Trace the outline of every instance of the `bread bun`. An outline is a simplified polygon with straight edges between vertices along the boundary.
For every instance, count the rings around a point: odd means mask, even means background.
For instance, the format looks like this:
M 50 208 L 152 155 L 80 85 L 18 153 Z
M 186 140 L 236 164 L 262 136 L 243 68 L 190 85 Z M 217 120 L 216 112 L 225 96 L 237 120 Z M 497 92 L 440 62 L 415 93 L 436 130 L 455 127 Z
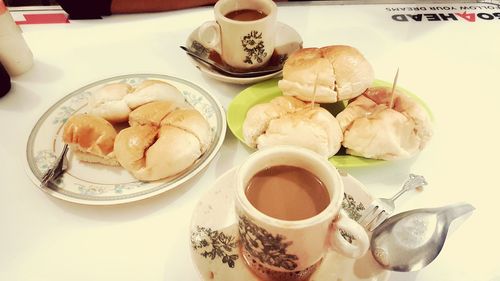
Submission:
M 143 125 L 147 125 L 160 126 L 161 121 L 169 114 L 174 111 L 178 108 L 178 104 L 172 102 L 162 101 L 156 101 L 154 102 L 148 103 L 137 108 L 130 113 L 129 120 L 129 124 L 132 126 Z
M 134 91 L 125 97 L 125 101 L 130 109 L 134 109 L 140 106 L 150 102 L 157 101 L 168 101 L 182 106 L 185 102 L 184 98 L 182 94 L 177 88 L 170 84 L 162 81 L 154 80 L 145 80 L 140 84 L 136 87 Z
M 119 166 L 119 164 L 115 158 L 114 153 L 114 143 L 116 135 L 116 131 L 110 123 L 101 117 L 88 114 L 77 114 L 69 118 L 65 124 L 63 130 L 63 141 L 69 145 L 72 151 L 77 157 L 79 160 L 87 162 L 98 163 L 114 166 Z
M 157 127 L 150 125 L 146 125 L 142 126 L 134 126 L 126 128 L 120 131 L 117 136 L 114 143 L 115 153 L 117 159 L 121 166 L 130 171 L 135 171 L 140 169 L 145 166 L 145 151 L 156 141 L 159 130 Z
M 185 108 L 176 110 L 167 115 L 161 122 L 161 126 L 168 125 L 184 130 L 192 134 L 197 138 L 200 143 L 201 147 L 201 152 L 204 153 L 208 148 L 211 142 L 211 132 L 210 127 L 208 123 L 201 113 L 194 109 L 190 108 Z
M 277 83 L 284 95 L 290 96 L 294 96 L 303 101 L 313 101 L 321 103 L 332 103 L 337 101 L 350 99 L 361 94 L 372 84 L 374 77 L 373 68 L 359 51 L 351 46 L 337 45 L 320 48 L 307 48 L 301 49 L 293 53 L 287 60 L 284 65 L 283 72 L 283 79 Z
M 117 158 L 121 165 L 134 175 L 138 179 L 144 181 L 152 181 L 176 175 L 191 166 L 201 155 L 201 145 L 197 138 L 192 134 L 184 130 L 174 127 L 166 125 L 159 128 L 149 125 L 135 126 L 122 130 L 118 135 L 115 142 L 115 147 Z
M 391 88 L 385 87 L 369 88 L 364 94 L 351 101 L 345 109 L 337 115 L 344 137 L 343 145 L 347 148 L 346 153 L 369 158 L 388 160 L 404 159 L 412 156 L 423 149 L 432 136 L 432 125 L 429 116 L 423 107 L 418 104 L 415 100 L 396 90 L 394 94 L 393 107 L 389 109 L 390 103 Z
M 323 108 L 317 107 L 306 107 L 296 112 L 287 114 L 277 119 L 271 120 L 264 134 L 260 135 L 257 139 L 257 146 L 259 149 L 270 146 L 281 145 L 294 145 L 310 149 L 323 156 L 328 158 L 336 154 L 339 150 L 341 146 L 342 136 L 342 132 L 338 122 L 332 114 Z
M 310 149 L 325 157 L 330 157 L 337 153 L 340 148 L 342 139 L 342 133 L 339 123 L 332 114 L 325 109 L 305 103 L 295 98 L 287 96 L 278 96 L 269 102 L 255 105 L 249 110 L 243 123 L 243 134 L 245 141 L 248 145 L 259 149 L 270 146 L 281 145 L 294 145 Z
M 266 103 L 258 104 L 254 106 L 247 112 L 246 117 L 243 123 L 243 134 L 245 141 L 250 147 L 257 147 L 257 137 L 264 133 L 268 126 L 270 121 L 278 118 L 288 113 L 296 111 L 302 108 L 306 105 L 305 103 L 292 97 L 279 96 Z
M 329 60 L 333 67 L 336 78 L 336 83 L 335 87 L 338 94 L 337 100 L 347 100 L 358 96 L 363 93 L 366 89 L 372 85 L 374 78 L 374 72 L 372 66 L 358 50 L 350 46 L 339 45 L 320 48 L 324 57 Z
M 129 85 L 125 83 L 113 83 L 104 86 L 92 93 L 88 100 L 87 111 L 90 114 L 102 117 L 108 121 L 113 123 L 117 123 L 127 121 L 130 111 L 131 111 L 124 99 L 127 94 L 131 92 L 133 88 Z
M 208 148 L 212 140 L 210 126 L 202 114 L 185 104 L 180 108 L 178 103 L 166 101 L 155 101 L 143 105 L 131 112 L 129 119 L 130 127 L 119 132 L 114 144 L 116 156 L 120 164 L 138 179 L 145 181 L 152 181 L 173 176 L 190 167 Z

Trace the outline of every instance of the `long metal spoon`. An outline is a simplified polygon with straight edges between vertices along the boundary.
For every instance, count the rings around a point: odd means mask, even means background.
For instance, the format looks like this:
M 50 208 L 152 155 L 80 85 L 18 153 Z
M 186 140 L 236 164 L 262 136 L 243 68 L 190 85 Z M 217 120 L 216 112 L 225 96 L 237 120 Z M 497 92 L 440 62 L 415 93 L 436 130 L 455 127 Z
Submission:
M 282 70 L 283 65 L 279 65 L 275 67 L 256 70 L 243 72 L 237 72 L 230 69 L 219 64 L 212 60 L 207 57 L 203 57 L 184 46 L 180 46 L 181 49 L 185 51 L 188 55 L 210 66 L 216 70 L 226 75 L 243 78 L 248 77 L 256 77 L 278 72 Z
M 469 213 L 475 209 L 471 204 L 463 203 L 437 208 L 417 209 L 401 213 L 390 218 L 377 227 L 374 231 L 371 240 L 371 250 L 374 258 L 383 268 L 395 271 L 406 272 L 420 270 L 434 260 L 440 252 L 446 239 L 450 223 L 454 220 L 464 215 Z

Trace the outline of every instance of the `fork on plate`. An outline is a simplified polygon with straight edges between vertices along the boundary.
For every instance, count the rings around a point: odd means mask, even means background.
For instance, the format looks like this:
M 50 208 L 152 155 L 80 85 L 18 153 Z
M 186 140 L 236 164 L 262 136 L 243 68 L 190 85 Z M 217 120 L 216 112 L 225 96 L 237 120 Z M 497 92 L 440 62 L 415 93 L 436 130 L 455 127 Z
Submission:
M 404 193 L 411 190 L 428 185 L 424 177 L 419 175 L 410 174 L 408 180 L 404 184 L 400 191 L 390 198 L 381 198 L 375 199 L 363 214 L 358 221 L 367 231 L 372 231 L 385 220 L 394 212 L 395 206 L 394 201 L 398 198 Z
M 42 187 L 49 187 L 49 183 L 52 181 L 56 180 L 58 178 L 67 170 L 68 166 L 68 160 L 66 156 L 68 149 L 68 144 L 65 144 L 61 153 L 57 158 L 55 162 L 52 167 L 47 170 L 47 171 L 42 177 L 41 183 Z

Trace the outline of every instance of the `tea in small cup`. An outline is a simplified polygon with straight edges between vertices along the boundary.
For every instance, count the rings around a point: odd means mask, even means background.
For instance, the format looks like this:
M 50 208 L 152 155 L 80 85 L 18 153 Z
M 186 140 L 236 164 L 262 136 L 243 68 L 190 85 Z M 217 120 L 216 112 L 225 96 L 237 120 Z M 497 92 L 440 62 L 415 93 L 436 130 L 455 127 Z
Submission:
M 245 260 L 254 273 L 265 280 L 307 280 L 319 265 L 325 254 L 331 249 L 349 257 L 360 257 L 368 250 L 369 242 L 365 229 L 347 216 L 340 208 L 344 195 L 343 183 L 337 170 L 325 159 L 307 149 L 291 146 L 276 146 L 256 151 L 239 168 L 236 177 L 236 198 L 235 203 L 242 253 Z M 340 228 L 355 237 L 351 245 L 340 233 Z
M 277 9 L 276 4 L 270 0 L 219 0 L 214 7 L 215 21 L 206 22 L 199 28 L 198 35 L 202 43 L 206 46 L 213 49 L 219 53 L 224 63 L 238 70 L 242 71 L 260 67 L 266 64 L 272 56 L 274 50 Z

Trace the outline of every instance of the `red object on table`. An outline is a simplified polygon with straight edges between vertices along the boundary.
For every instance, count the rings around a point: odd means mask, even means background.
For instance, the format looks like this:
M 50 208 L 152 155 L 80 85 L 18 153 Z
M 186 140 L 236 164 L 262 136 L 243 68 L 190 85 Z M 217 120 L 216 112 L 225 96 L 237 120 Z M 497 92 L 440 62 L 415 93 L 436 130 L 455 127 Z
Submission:
M 16 21 L 16 24 L 20 25 L 23 24 L 44 24 L 65 23 L 69 23 L 69 21 L 67 15 L 63 13 L 51 13 L 49 14 L 25 14 L 23 15 L 26 20 L 24 21 Z
M 0 0 L 0 14 L 2 14 L 6 11 L 6 7 L 3 1 L 4 0 Z

